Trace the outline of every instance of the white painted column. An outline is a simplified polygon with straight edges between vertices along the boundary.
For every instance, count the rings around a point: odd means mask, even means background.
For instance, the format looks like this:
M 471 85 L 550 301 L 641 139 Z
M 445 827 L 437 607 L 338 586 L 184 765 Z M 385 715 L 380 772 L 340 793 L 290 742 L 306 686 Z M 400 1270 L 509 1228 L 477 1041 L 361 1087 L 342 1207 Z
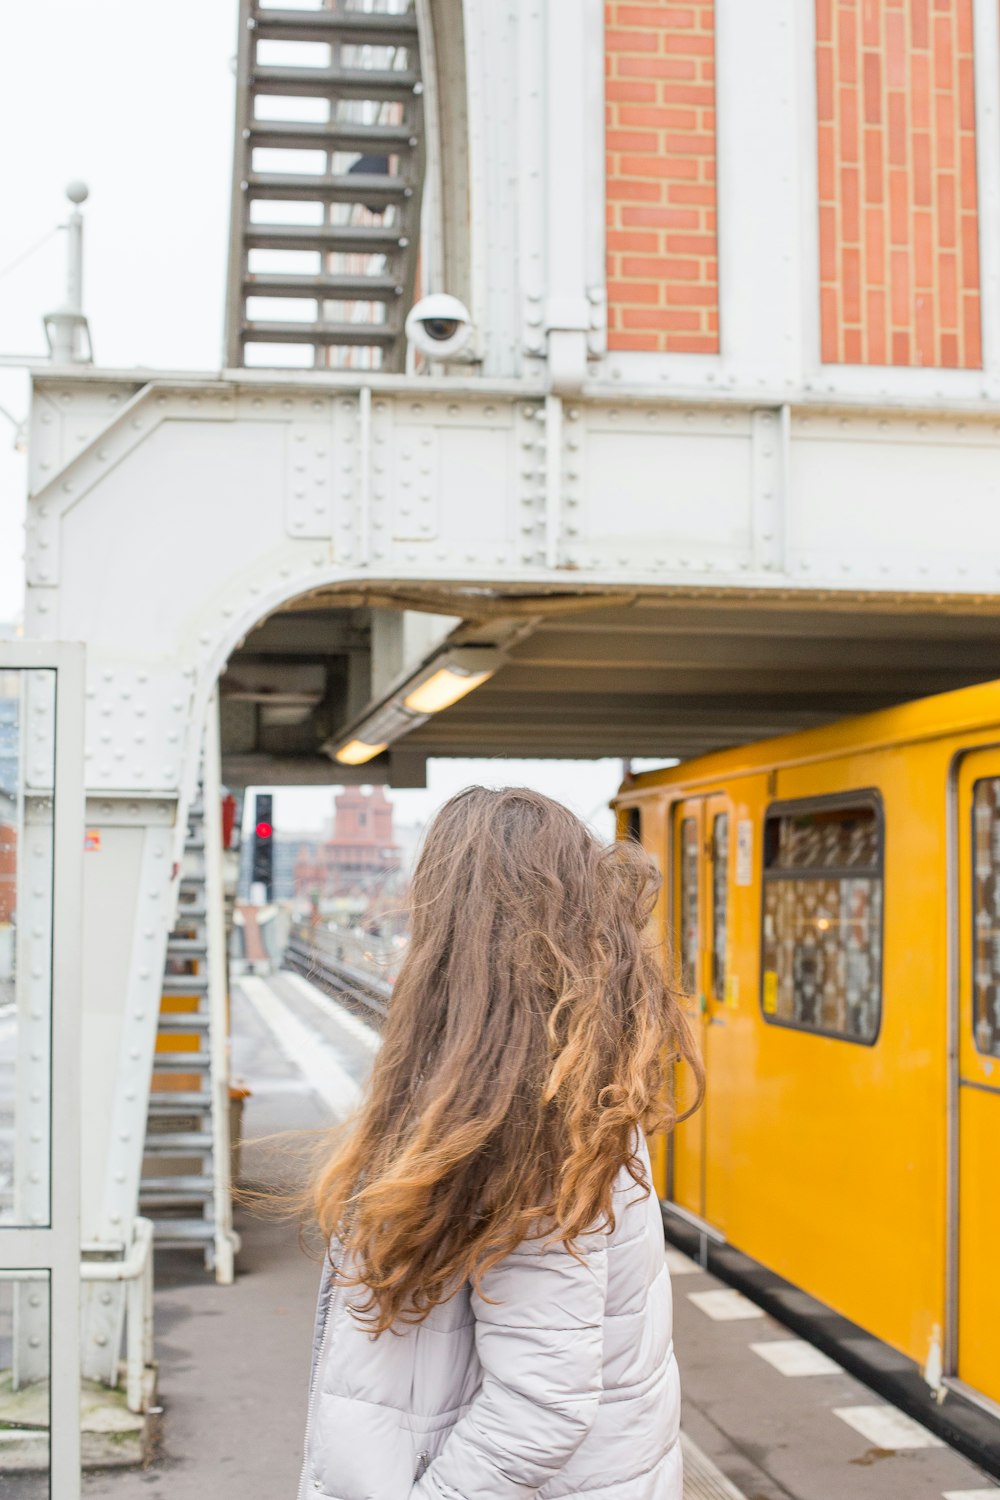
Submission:
M 1000 12 L 993 0 L 974 0 L 974 50 L 976 117 L 976 152 L 979 211 L 980 282 L 981 292 L 980 312 L 984 379 L 983 394 L 996 399 L 1000 394 Z
M 546 274 L 544 317 L 547 341 L 550 386 L 558 393 L 580 389 L 586 377 L 592 316 L 590 294 L 603 289 L 589 284 L 594 271 L 592 215 L 599 210 L 603 218 L 603 193 L 595 194 L 595 184 L 603 181 L 603 130 L 594 128 L 595 105 L 600 126 L 600 99 L 595 99 L 592 81 L 593 55 L 603 56 L 602 12 L 597 0 L 549 0 L 544 8 L 545 24 L 544 115 L 545 125 L 544 167 L 547 191 L 545 201 Z
M 809 236 L 809 219 L 815 219 L 815 130 L 812 5 L 804 0 L 716 0 L 718 222 L 721 347 L 727 382 L 779 392 L 798 384 L 813 360 L 818 300 L 815 236 Z

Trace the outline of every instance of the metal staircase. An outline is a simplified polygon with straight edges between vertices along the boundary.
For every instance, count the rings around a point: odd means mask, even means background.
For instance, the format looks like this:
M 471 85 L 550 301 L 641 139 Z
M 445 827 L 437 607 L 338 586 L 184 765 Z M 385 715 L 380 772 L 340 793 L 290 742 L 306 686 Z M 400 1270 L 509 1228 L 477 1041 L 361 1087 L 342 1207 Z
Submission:
M 244 365 L 402 370 L 405 362 L 404 317 L 412 301 L 418 251 L 423 163 L 422 90 L 414 0 L 331 0 L 319 8 L 278 9 L 250 0 L 241 0 L 225 357 L 230 368 Z
M 176 922 L 168 942 L 150 1094 L 142 1176 L 140 1180 L 140 1212 L 153 1220 L 156 1245 L 200 1249 L 219 1282 L 231 1282 L 238 1239 L 232 1228 L 230 1160 L 227 989 L 222 880 L 221 808 L 218 782 L 217 729 L 211 716 L 199 801 L 189 811 Z

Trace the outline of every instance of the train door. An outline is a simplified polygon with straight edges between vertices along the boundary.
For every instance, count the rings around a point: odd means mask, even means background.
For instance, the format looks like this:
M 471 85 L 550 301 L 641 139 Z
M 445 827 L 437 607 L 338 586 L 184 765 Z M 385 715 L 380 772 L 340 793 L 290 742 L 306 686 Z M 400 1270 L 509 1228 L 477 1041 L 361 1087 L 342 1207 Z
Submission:
M 996 1334 L 1000 1324 L 1000 1194 L 997 1183 L 1000 1166 L 1000 749 L 972 753 L 963 761 L 959 777 L 959 972 L 956 1105 L 957 1113 L 957 1325 L 956 1372 L 959 1382 L 1000 1403 L 1000 1355 Z
M 675 1130 L 672 1146 L 671 1201 L 701 1218 L 706 1217 L 706 1187 L 710 1162 L 707 1145 L 711 1122 L 711 1071 L 719 1040 L 716 1029 L 725 1025 L 729 847 L 730 819 L 728 800 L 719 794 L 684 800 L 674 808 L 673 843 L 673 940 L 679 978 L 706 1070 L 706 1095 L 699 1111 Z M 692 1080 L 683 1069 L 678 1080 L 678 1104 L 683 1108 L 691 1102 Z

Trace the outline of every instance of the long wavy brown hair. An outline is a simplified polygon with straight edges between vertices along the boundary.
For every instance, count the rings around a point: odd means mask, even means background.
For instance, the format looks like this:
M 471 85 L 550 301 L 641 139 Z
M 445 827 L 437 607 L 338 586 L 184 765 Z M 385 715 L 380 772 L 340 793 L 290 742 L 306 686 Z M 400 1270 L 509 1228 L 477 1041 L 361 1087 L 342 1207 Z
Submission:
M 543 1233 L 572 1247 L 583 1232 L 614 1224 L 611 1189 L 622 1166 L 649 1192 L 636 1147 L 636 1129 L 669 1129 L 676 1121 L 671 1064 L 683 1058 L 693 1071 L 699 1098 L 702 1071 L 650 922 L 661 878 L 653 862 L 634 841 L 605 845 L 566 807 L 531 790 L 470 787 L 444 804 L 428 829 L 411 885 L 412 936 L 397 982 L 366 1099 L 348 1132 L 318 1171 L 311 1186 L 312 1211 L 325 1238 L 350 1252 L 336 1255 L 340 1282 L 365 1290 L 356 1308 L 374 1333 L 424 1319 L 430 1310 L 531 1236 Z

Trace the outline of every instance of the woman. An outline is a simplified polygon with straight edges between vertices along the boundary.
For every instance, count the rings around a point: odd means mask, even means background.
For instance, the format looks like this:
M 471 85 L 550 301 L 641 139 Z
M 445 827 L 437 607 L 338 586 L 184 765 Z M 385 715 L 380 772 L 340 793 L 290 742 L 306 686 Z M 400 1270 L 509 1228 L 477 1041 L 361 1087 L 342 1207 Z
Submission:
M 671 1343 L 671 1295 L 644 1131 L 675 1123 L 664 1082 L 665 1063 L 681 1054 L 701 1074 L 649 928 L 659 875 L 636 843 L 603 846 L 567 808 L 530 790 L 474 788 L 453 797 L 433 819 L 413 878 L 412 942 L 399 976 L 366 1101 L 346 1136 L 314 1180 L 313 1208 L 330 1250 L 319 1297 L 301 1497 L 353 1500 L 497 1500 L 585 1496 L 589 1500 L 681 1500 L 678 1376 Z

